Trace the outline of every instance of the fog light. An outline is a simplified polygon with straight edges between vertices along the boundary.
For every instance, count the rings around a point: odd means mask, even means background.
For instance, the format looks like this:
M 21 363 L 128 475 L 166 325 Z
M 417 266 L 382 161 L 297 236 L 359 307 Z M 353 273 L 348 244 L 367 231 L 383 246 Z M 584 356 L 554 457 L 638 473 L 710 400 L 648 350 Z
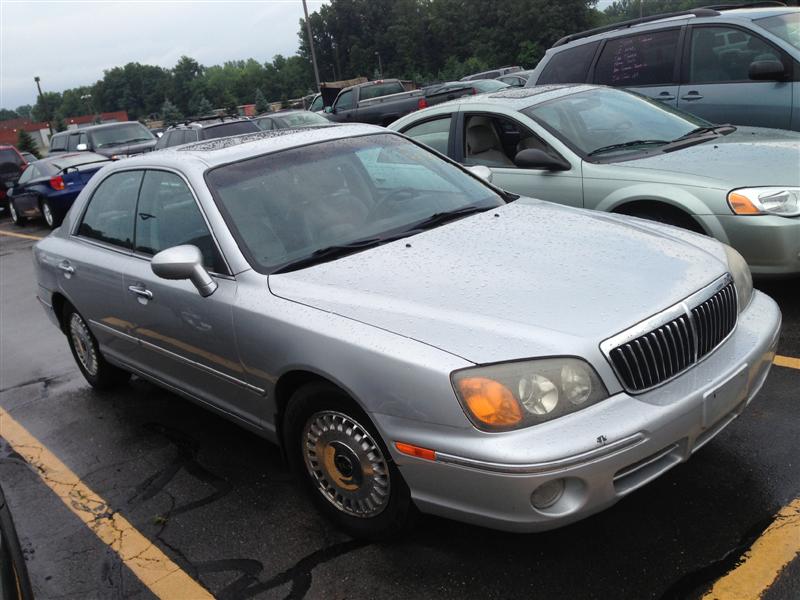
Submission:
M 562 496 L 565 488 L 565 484 L 563 479 L 556 479 L 543 484 L 534 491 L 531 496 L 531 502 L 534 507 L 538 509 L 545 509 L 550 507 L 556 503 Z

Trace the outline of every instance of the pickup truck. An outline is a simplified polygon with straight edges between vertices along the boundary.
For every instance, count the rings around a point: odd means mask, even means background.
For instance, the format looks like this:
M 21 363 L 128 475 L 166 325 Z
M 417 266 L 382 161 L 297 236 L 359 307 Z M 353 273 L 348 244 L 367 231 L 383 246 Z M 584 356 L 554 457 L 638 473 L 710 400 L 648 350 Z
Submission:
M 398 79 L 386 79 L 359 84 L 345 88 L 340 91 L 332 105 L 325 110 L 329 119 L 334 122 L 358 122 L 386 126 L 402 116 L 419 109 L 428 107 L 423 90 L 406 91 Z

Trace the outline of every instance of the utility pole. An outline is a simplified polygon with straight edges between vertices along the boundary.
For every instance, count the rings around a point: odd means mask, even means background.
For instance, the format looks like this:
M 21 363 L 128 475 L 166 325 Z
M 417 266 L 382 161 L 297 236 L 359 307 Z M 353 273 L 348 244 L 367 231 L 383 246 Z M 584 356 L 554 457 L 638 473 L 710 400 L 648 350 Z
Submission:
M 305 21 L 310 49 L 316 84 L 317 92 L 321 91 L 320 81 L 315 52 L 314 45 L 310 23 L 307 9 L 306 0 L 302 0 L 305 17 Z
M 640 14 L 640 19 L 643 18 L 643 6 L 644 0 L 639 0 Z
M 378 59 L 378 63 L 379 69 L 378 68 L 379 74 L 379 78 L 383 79 L 383 73 L 381 57 L 378 51 L 373 52 Z
M 34 79 L 37 86 L 39 97 L 41 100 L 43 107 L 47 108 L 43 95 L 40 84 L 40 77 L 35 75 Z M 48 110 L 47 118 L 48 120 L 48 127 L 50 135 L 52 136 L 53 132 L 51 123 L 52 119 L 52 115 L 50 115 Z

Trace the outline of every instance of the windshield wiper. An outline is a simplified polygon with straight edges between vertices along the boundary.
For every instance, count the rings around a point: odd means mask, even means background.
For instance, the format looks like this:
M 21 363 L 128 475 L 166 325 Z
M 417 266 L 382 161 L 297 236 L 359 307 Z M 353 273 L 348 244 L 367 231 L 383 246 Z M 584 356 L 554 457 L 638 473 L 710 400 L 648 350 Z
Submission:
M 415 223 L 409 231 L 414 230 L 422 230 L 429 229 L 453 220 L 476 213 L 483 212 L 495 207 L 487 207 L 467 206 L 458 209 L 435 213 L 422 221 Z
M 332 245 L 318 249 L 308 256 L 299 259 L 285 264 L 271 273 L 276 274 L 297 270 L 322 263 L 354 253 L 384 244 L 385 243 L 396 240 L 416 232 L 415 230 L 410 230 L 391 236 L 369 238 L 338 245 Z
M 622 149 L 643 145 L 665 145 L 671 142 L 665 140 L 651 139 L 649 140 L 634 140 L 626 142 L 614 144 L 598 148 L 588 153 L 588 156 L 591 156 L 602 153 L 615 150 Z
M 726 135 L 735 131 L 736 131 L 736 127 L 730 124 L 722 124 L 720 125 L 704 126 L 696 128 L 672 141 L 675 142 L 699 136 L 708 133 L 713 133 L 722 135 Z

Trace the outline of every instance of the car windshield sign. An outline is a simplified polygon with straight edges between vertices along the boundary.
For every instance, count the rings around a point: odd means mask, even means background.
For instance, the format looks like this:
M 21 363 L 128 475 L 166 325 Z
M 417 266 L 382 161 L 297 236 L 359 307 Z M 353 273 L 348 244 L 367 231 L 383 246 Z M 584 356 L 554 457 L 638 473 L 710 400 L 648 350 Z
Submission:
M 213 169 L 207 175 L 207 180 L 221 210 L 254 268 L 266 273 L 306 266 L 362 250 L 464 217 L 473 212 L 503 205 L 504 201 L 495 191 L 453 165 L 399 136 L 378 134 L 329 141 L 258 157 Z
M 521 111 L 541 123 L 578 152 L 586 156 L 627 152 L 640 152 L 664 146 L 710 124 L 701 119 L 671 108 L 639 95 L 619 90 L 599 88 L 571 94 L 529 107 Z

